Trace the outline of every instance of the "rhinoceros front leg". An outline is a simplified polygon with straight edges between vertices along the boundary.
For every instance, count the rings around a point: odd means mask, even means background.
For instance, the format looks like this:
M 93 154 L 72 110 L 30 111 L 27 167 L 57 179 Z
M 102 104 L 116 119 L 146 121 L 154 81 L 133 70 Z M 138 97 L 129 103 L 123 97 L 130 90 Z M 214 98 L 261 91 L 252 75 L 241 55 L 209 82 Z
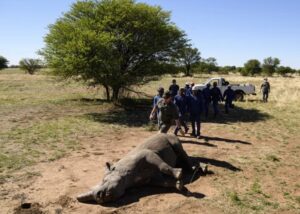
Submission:
M 180 191 L 184 190 L 184 186 L 182 180 L 178 180 L 168 177 L 160 175 L 157 175 L 151 179 L 149 183 L 149 185 L 157 186 L 162 187 L 171 188 L 175 188 Z
M 145 154 L 145 158 L 147 162 L 155 167 L 161 172 L 165 174 L 173 177 L 178 180 L 181 179 L 182 175 L 182 169 L 180 168 L 174 168 L 169 165 L 165 162 L 155 153 L 149 150 Z

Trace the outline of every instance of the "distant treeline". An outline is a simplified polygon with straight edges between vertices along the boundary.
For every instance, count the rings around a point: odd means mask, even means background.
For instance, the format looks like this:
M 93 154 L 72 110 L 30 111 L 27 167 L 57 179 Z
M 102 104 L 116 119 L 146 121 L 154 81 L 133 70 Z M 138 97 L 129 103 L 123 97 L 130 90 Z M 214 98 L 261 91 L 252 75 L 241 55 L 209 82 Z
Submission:
M 256 59 L 251 59 L 246 62 L 243 67 L 229 66 L 218 66 L 216 59 L 212 57 L 206 59 L 202 59 L 198 62 L 193 65 L 192 73 L 209 73 L 216 72 L 222 74 L 234 73 L 238 73 L 244 76 L 253 76 L 258 75 L 271 76 L 275 74 L 283 76 L 287 76 L 289 75 L 296 74 L 300 75 L 300 70 L 294 69 L 288 66 L 280 66 L 280 61 L 278 58 L 274 58 L 270 57 L 266 58 L 261 62 Z

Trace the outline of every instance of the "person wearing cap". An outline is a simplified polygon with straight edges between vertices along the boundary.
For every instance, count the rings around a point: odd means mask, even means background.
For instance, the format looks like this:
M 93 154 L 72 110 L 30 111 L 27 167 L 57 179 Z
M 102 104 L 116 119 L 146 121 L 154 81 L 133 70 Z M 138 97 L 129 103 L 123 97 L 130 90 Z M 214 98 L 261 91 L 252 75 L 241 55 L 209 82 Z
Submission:
M 196 137 L 199 138 L 200 138 L 200 127 L 201 129 L 200 122 L 200 118 L 203 108 L 203 100 L 202 95 L 200 90 L 195 90 L 195 88 L 193 88 L 193 92 L 192 96 L 189 97 L 188 102 L 188 110 L 190 115 L 190 119 L 192 127 L 192 133 L 191 135 Z
M 157 104 L 158 100 L 162 98 L 164 93 L 164 88 L 163 87 L 159 87 L 157 91 L 158 93 L 153 99 L 153 107 Z
M 187 82 L 186 82 L 184 90 L 185 96 L 191 96 L 192 95 L 192 91 L 189 83 Z
M 261 86 L 261 90 L 263 94 L 263 102 L 268 102 L 268 96 L 270 92 L 270 83 L 269 83 L 267 78 L 265 78 L 264 81 Z
M 179 88 L 180 87 L 176 84 L 176 80 L 174 79 L 173 78 L 172 83 L 169 88 L 169 90 L 171 94 L 172 97 L 175 97 L 177 95 Z
M 153 98 L 153 102 L 152 109 L 155 105 L 156 107 L 157 102 L 163 97 L 164 92 L 164 88 L 163 87 L 159 87 L 157 91 L 159 93 Z M 158 115 L 158 111 L 155 115 L 155 119 L 156 119 Z
M 157 111 L 158 113 L 158 118 L 159 132 L 162 133 L 167 133 L 171 126 L 174 119 L 178 130 L 181 130 L 181 126 L 179 120 L 179 115 L 177 106 L 173 103 L 173 97 L 172 97 L 170 92 L 166 91 L 163 96 L 157 103 L 153 108 L 150 114 L 150 120 L 153 120 L 156 113 Z
M 225 99 L 225 113 L 227 113 L 228 115 L 229 111 L 229 107 L 232 108 L 235 106 L 232 103 L 235 97 L 235 91 L 231 89 L 231 87 L 229 84 L 227 88 L 224 92 L 223 99 L 224 101 Z
M 211 97 L 210 86 L 211 86 L 209 82 L 208 84 L 207 84 L 205 89 L 203 89 L 202 94 L 203 92 L 204 106 L 204 113 L 206 118 L 208 117 L 209 107 L 209 106 L 211 102 Z
M 219 112 L 218 105 L 219 101 L 223 101 L 223 97 L 221 91 L 217 86 L 217 82 L 214 82 L 213 84 L 213 88 L 210 90 L 212 102 L 213 104 L 214 113 L 214 117 L 216 117 L 217 116 Z
M 184 127 L 185 131 L 186 134 L 189 130 L 186 124 L 186 120 L 185 117 L 187 110 L 187 96 L 185 94 L 185 88 L 180 88 L 179 91 L 178 95 L 176 95 L 174 99 L 174 103 L 177 105 L 179 113 L 179 118 L 180 124 Z M 177 135 L 179 130 L 177 126 L 173 134 Z

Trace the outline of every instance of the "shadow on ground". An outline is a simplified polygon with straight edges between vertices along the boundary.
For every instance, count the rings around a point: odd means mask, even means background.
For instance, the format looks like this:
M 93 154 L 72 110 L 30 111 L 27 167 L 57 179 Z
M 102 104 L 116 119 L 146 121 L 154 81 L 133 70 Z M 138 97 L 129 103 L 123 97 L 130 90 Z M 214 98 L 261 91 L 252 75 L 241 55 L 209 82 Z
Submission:
M 203 164 L 203 163 L 208 165 L 212 165 L 218 167 L 219 167 L 233 171 L 242 171 L 241 169 L 235 166 L 228 162 L 220 160 L 213 159 L 201 157 L 190 157 L 191 161 L 194 163 Z
M 117 103 L 115 108 L 106 112 L 94 112 L 86 114 L 90 119 L 98 122 L 105 123 L 113 124 L 124 125 L 131 127 L 138 127 L 150 124 L 149 123 L 149 115 L 151 111 L 152 101 L 151 99 L 124 99 Z M 268 120 L 271 116 L 256 109 L 245 109 L 238 107 L 233 108 L 229 114 L 220 113 L 217 118 L 212 118 L 211 114 L 208 119 L 204 119 L 203 122 L 217 123 L 221 123 L 228 124 L 226 123 L 247 122 L 254 122 Z M 85 100 L 81 99 L 82 102 L 93 102 L 90 100 Z M 104 102 L 102 99 L 96 102 Z M 224 109 L 221 105 L 220 110 Z M 210 113 L 212 114 L 212 110 Z
M 219 105 L 219 111 L 220 111 L 219 115 L 215 118 L 213 116 L 213 111 L 211 108 L 210 110 L 208 118 L 204 118 L 202 122 L 217 123 L 224 123 L 222 124 L 241 122 L 254 122 L 263 121 L 267 120 L 271 118 L 271 115 L 262 112 L 257 109 L 251 108 L 253 109 L 246 109 L 239 107 L 235 106 L 234 108 L 229 110 L 229 114 L 225 114 L 224 111 L 224 105 Z
M 201 135 L 201 138 L 200 140 L 194 140 L 190 139 L 190 140 L 186 140 L 185 138 L 189 139 L 189 138 L 196 138 L 193 136 L 184 135 L 186 136 L 182 136 L 180 140 L 182 144 L 183 143 L 187 143 L 190 144 L 201 145 L 211 147 L 216 147 L 216 145 L 208 143 L 210 142 L 208 141 L 218 141 L 228 143 L 238 143 L 242 144 L 251 145 L 252 143 L 245 141 L 232 139 L 216 137 L 205 136 Z M 201 139 L 203 139 L 204 141 L 205 142 L 200 142 Z

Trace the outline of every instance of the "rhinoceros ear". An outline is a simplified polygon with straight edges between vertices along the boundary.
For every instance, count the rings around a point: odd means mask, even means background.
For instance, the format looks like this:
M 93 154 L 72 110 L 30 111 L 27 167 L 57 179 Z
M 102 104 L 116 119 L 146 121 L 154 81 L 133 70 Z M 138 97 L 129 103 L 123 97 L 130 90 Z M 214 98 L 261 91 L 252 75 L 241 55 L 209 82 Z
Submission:
M 106 165 L 106 169 L 107 171 L 111 171 L 111 166 L 109 162 L 106 162 L 105 165 Z

